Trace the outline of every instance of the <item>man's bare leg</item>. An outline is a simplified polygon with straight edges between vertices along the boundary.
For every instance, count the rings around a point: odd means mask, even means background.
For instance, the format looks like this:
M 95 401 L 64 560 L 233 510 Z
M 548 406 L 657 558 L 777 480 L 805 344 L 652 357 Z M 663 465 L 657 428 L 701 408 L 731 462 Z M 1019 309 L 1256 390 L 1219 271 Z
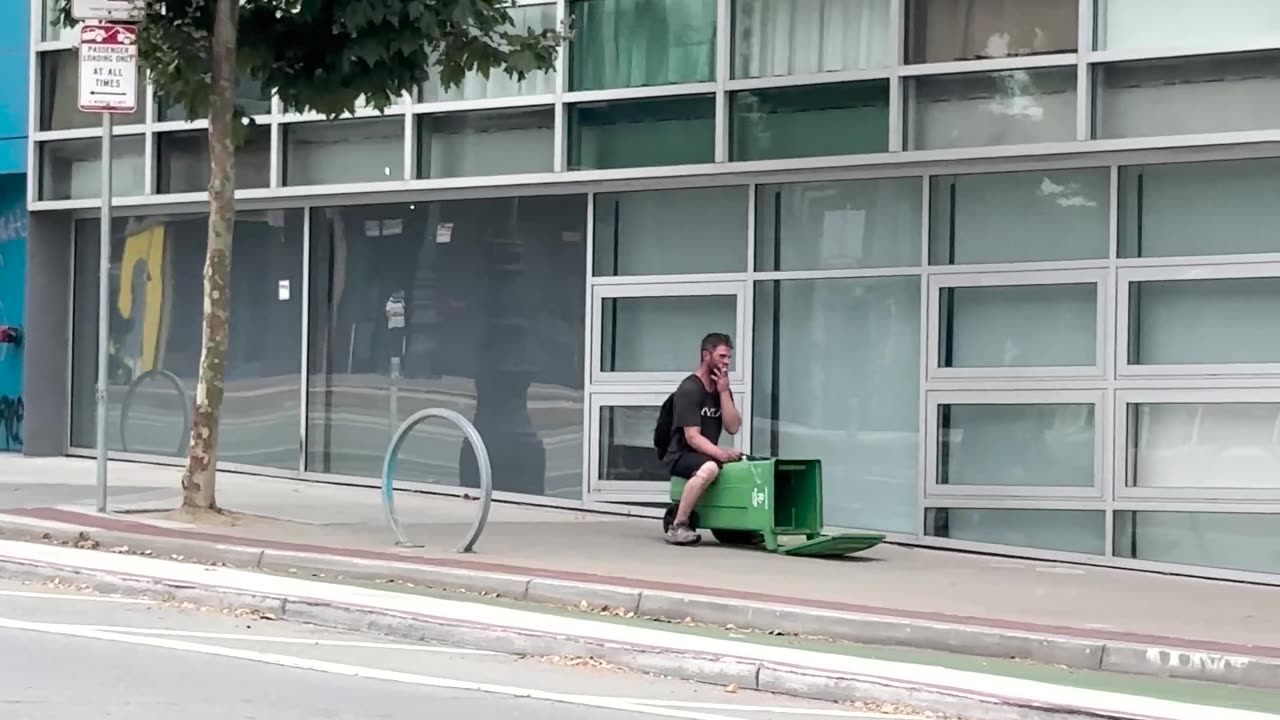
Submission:
M 690 544 L 700 539 L 696 532 L 689 528 L 689 519 L 698 502 L 709 486 L 717 477 L 720 469 L 716 463 L 708 461 L 704 464 L 685 485 L 678 507 L 676 517 L 669 537 L 670 541 L 679 544 Z

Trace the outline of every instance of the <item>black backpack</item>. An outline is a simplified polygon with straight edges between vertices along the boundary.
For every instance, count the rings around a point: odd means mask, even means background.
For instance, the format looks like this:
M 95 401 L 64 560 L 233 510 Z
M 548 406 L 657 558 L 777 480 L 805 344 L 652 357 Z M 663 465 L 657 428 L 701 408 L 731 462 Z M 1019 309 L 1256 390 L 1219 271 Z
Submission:
M 673 394 L 667 397 L 660 409 L 653 436 L 654 446 L 660 460 L 664 459 L 669 448 L 673 432 Z

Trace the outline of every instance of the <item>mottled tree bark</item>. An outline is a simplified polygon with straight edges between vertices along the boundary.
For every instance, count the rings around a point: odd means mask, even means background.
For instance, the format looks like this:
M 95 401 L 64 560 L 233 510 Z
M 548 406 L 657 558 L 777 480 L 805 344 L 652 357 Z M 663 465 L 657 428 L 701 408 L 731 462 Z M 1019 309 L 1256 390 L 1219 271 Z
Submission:
M 203 341 L 187 463 L 182 480 L 184 509 L 217 511 L 215 483 L 221 407 L 224 395 L 225 366 L 228 344 L 230 269 L 235 210 L 234 201 L 235 180 L 233 126 L 234 119 L 233 90 L 236 68 L 238 0 L 216 0 L 212 53 L 212 82 L 209 105 L 208 139 L 211 168 L 209 188 L 210 209 L 204 274 Z

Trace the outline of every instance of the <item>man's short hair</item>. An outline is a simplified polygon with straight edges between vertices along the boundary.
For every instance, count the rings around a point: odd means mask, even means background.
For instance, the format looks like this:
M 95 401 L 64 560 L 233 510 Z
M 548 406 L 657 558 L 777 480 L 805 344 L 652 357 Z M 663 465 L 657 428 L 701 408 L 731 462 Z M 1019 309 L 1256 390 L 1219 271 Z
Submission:
M 725 346 L 732 350 L 734 347 L 731 339 L 729 335 L 722 333 L 710 333 L 705 336 L 701 343 L 701 351 L 713 353 L 718 347 Z

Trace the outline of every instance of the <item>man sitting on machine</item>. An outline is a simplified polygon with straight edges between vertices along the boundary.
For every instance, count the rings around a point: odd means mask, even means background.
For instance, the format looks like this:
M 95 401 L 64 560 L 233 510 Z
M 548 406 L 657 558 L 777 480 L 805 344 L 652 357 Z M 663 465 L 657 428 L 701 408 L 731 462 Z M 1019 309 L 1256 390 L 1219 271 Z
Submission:
M 735 435 L 741 427 L 741 416 L 735 405 L 728 379 L 728 371 L 733 349 L 731 338 L 723 333 L 710 333 L 701 342 L 699 368 L 682 382 L 661 408 L 654 438 L 655 447 L 671 475 L 689 480 L 681 496 L 676 517 L 666 535 L 666 542 L 678 545 L 693 545 L 701 541 L 701 536 L 690 527 L 689 519 L 700 498 L 718 475 L 723 464 L 741 460 L 742 453 L 733 449 L 726 450 L 718 446 L 722 430 Z

